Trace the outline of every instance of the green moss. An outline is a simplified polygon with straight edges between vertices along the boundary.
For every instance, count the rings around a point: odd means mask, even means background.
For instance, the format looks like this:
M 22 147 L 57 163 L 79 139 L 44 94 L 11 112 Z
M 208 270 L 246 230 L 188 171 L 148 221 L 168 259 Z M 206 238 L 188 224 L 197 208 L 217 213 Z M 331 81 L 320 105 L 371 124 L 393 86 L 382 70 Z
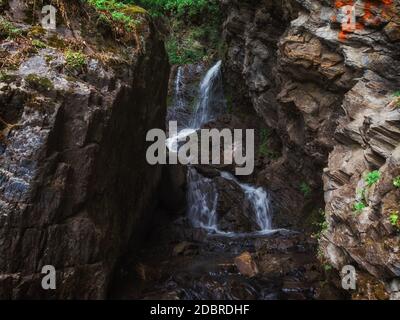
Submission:
M 35 38 L 40 37 L 44 35 L 45 35 L 46 31 L 45 30 L 42 26 L 36 25 L 38 26 L 33 26 L 29 29 L 28 34 L 29 37 Z
M 30 87 L 39 91 L 48 91 L 54 88 L 54 86 L 50 79 L 40 76 L 36 74 L 29 74 L 25 79 L 25 80 Z
M 66 63 L 66 67 L 71 71 L 80 71 L 85 67 L 87 63 L 87 59 L 86 55 L 80 52 L 73 51 L 68 49 L 65 53 Z
M 37 39 L 33 39 L 35 40 L 32 40 L 32 45 L 37 48 L 45 48 L 48 46 L 45 43 Z
M 122 9 L 121 11 L 125 14 L 132 17 L 136 16 L 138 14 L 144 14 L 149 13 L 145 9 L 139 6 L 135 5 L 128 5 L 128 6 Z
M 145 14 L 148 12 L 146 10 L 136 5 L 129 5 L 125 3 L 119 1 L 111 0 L 87 0 L 88 3 L 96 9 L 99 13 L 99 22 L 104 23 L 113 24 L 113 22 L 120 23 L 125 27 L 126 31 L 132 31 L 136 27 L 139 22 L 137 19 L 137 15 Z

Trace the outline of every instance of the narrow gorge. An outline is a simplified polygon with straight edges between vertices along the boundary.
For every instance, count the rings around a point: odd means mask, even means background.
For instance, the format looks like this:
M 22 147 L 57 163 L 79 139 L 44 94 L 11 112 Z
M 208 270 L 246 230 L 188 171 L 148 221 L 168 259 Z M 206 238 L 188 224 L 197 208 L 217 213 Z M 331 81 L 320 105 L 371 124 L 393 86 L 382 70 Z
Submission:
M 239 0 L 177 1 L 139 1 L 0 0 L 0 299 L 247 300 L 400 300 L 400 2 L 396 0 Z M 236 175 L 237 163 L 150 165 L 145 155 L 151 143 L 146 135 L 154 128 L 169 132 L 175 120 L 179 129 L 164 142 L 169 155 L 177 153 L 180 145 L 204 129 L 227 131 L 254 129 L 254 169 L 250 175 Z M 57 290 L 42 290 L 43 266 L 55 266 Z M 43 29 L 42 8 L 48 4 L 57 9 L 55 29 Z M 348 291 L 343 284 L 343 268 L 351 266 L 356 272 L 356 287 Z M 228 153 L 220 145 L 217 151 L 224 160 Z

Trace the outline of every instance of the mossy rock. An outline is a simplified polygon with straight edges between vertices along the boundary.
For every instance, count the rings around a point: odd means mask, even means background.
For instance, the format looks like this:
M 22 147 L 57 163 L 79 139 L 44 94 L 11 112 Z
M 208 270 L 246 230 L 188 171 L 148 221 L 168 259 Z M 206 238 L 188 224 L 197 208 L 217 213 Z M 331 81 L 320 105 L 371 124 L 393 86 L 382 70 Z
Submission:
M 54 86 L 50 79 L 46 78 L 47 77 L 42 77 L 36 74 L 29 74 L 25 79 L 25 80 L 29 86 L 33 89 L 40 91 L 48 91 L 53 90 Z
M 37 25 L 31 27 L 28 32 L 28 36 L 34 38 L 40 37 L 46 34 L 46 30 L 41 26 Z
M 130 5 L 125 8 L 121 10 L 121 12 L 128 16 L 133 17 L 134 17 L 139 14 L 145 14 L 149 13 L 143 8 L 139 6 L 134 5 Z

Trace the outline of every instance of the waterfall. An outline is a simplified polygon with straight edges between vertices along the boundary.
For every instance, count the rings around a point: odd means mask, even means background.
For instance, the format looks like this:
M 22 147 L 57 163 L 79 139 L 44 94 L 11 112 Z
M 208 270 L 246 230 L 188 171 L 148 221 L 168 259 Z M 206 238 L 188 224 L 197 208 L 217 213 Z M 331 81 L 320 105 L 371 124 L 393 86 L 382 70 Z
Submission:
M 183 88 L 183 67 L 181 66 L 179 66 L 177 70 L 177 73 L 175 83 L 174 102 L 174 107 L 180 109 L 185 107 L 185 102 L 182 90 Z
M 230 173 L 226 172 L 221 172 L 221 176 L 225 179 L 233 181 L 240 186 L 244 193 L 247 199 L 250 203 L 255 214 L 255 218 L 261 232 L 266 231 L 270 231 L 272 227 L 272 212 L 270 204 L 270 200 L 269 196 L 265 190 L 261 187 L 257 188 L 251 185 L 242 183 L 237 180 L 235 176 Z
M 187 193 L 188 207 L 188 215 L 190 220 L 194 227 L 201 227 L 211 231 L 218 232 L 217 223 L 217 217 L 216 213 L 218 197 L 216 187 L 212 180 L 204 177 L 197 172 L 194 168 L 190 167 L 188 169 L 188 189 Z
M 183 140 L 189 135 L 198 130 L 204 124 L 212 120 L 226 109 L 226 101 L 224 96 L 221 70 L 222 62 L 218 61 L 215 65 L 210 68 L 200 83 L 199 94 L 195 111 L 189 120 L 190 125 L 182 128 L 176 136 L 170 137 L 167 141 L 167 147 L 172 151 L 177 152 L 179 141 Z M 193 226 L 203 228 L 209 231 L 231 236 L 236 234 L 230 232 L 226 233 L 218 230 L 217 219 L 218 190 L 213 180 L 205 177 L 198 173 L 196 169 L 192 167 L 188 167 L 187 182 L 188 188 L 187 192 L 188 210 L 187 214 Z M 231 174 L 226 172 L 222 172 L 221 177 L 233 181 L 241 187 L 246 198 L 250 203 L 254 213 L 254 218 L 258 225 L 261 232 L 271 231 L 271 215 L 270 200 L 267 193 L 264 189 L 241 183 Z M 178 67 L 175 86 L 174 109 L 185 108 L 185 100 L 182 94 L 183 80 L 183 67 Z
M 197 129 L 201 127 L 204 124 L 214 119 L 214 116 L 221 112 L 225 110 L 226 103 L 223 90 L 221 69 L 222 63 L 221 61 L 218 61 L 207 73 L 201 82 L 200 86 L 199 97 L 194 115 L 191 122 L 191 127 Z

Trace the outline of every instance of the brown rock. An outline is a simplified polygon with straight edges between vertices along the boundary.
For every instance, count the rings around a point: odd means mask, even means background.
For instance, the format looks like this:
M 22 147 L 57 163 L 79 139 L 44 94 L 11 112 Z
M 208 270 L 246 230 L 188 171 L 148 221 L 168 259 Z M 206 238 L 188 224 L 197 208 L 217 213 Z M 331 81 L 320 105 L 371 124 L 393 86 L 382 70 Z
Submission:
M 246 276 L 249 277 L 253 277 L 257 275 L 258 273 L 258 268 L 251 255 L 249 252 L 244 252 L 239 256 L 234 259 L 234 262 L 238 269 L 241 274 Z
M 396 42 L 400 40 L 400 25 L 394 22 L 389 22 L 384 29 L 385 32 L 388 37 L 391 41 Z

